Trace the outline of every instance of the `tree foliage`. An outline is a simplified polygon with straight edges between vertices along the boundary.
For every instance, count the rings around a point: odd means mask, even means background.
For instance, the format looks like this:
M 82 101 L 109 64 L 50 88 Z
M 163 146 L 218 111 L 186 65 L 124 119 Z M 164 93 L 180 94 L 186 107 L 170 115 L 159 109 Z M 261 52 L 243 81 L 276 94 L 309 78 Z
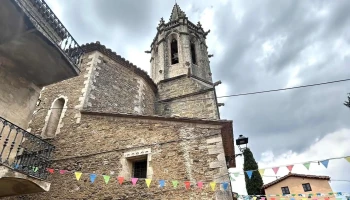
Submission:
M 258 165 L 254 158 L 253 154 L 249 148 L 247 148 L 243 151 L 244 161 L 244 165 L 243 167 L 244 171 L 255 170 L 257 170 L 252 173 L 251 179 L 249 179 L 248 175 L 245 173 L 244 172 L 245 176 L 246 188 L 248 195 L 257 195 L 261 194 L 261 189 L 263 185 L 263 181 L 261 176 L 258 170 Z
M 348 101 L 346 101 L 345 100 L 344 105 L 350 108 L 350 93 L 348 94 L 349 96 L 348 97 Z

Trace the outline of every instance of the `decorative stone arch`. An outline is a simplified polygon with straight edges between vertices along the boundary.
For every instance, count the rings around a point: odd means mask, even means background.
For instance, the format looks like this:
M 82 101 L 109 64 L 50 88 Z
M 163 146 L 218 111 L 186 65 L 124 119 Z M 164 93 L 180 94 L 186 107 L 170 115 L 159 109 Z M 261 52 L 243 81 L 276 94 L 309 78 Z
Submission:
M 42 130 L 41 134 L 42 138 L 54 138 L 60 131 L 60 130 L 63 126 L 62 120 L 64 116 L 67 109 L 68 98 L 65 96 L 60 96 L 53 101 L 49 111 L 45 119 L 45 124 Z
M 175 32 L 171 32 L 167 37 L 167 41 L 169 52 L 168 50 L 169 60 L 169 65 L 172 65 L 180 63 L 180 39 L 179 34 Z
M 190 48 L 191 60 L 192 64 L 199 65 L 199 54 L 200 56 L 199 51 L 200 51 L 199 44 L 199 40 L 198 36 L 197 36 L 193 34 L 192 33 L 189 37 L 189 44 Z

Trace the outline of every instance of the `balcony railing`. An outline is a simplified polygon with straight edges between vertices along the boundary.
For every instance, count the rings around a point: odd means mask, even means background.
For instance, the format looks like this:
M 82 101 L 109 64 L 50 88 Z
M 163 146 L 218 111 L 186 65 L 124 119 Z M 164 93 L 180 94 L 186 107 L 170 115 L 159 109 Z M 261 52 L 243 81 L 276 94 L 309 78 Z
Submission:
M 46 179 L 48 175 L 47 169 L 50 164 L 50 158 L 53 151 L 55 147 L 47 142 L 36 136 L 28 132 L 5 119 L 1 117 L 0 118 L 0 164 L 4 165 L 14 170 L 39 179 Z
M 11 0 L 18 5 L 29 18 L 33 25 L 58 47 L 65 56 L 69 59 L 71 63 L 78 67 L 79 62 L 80 58 L 83 53 L 83 51 L 80 46 L 49 7 L 44 0 Z

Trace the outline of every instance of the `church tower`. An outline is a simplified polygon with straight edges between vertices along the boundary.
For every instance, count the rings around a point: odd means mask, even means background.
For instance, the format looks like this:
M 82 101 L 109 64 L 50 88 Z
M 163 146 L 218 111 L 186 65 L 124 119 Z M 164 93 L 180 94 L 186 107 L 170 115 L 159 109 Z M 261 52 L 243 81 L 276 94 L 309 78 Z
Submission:
M 206 37 L 209 32 L 204 31 L 200 23 L 195 24 L 188 20 L 185 13 L 181 9 L 178 4 L 175 4 L 172 10 L 170 18 L 166 23 L 162 17 L 158 26 L 156 35 L 151 45 L 151 50 L 146 52 L 151 54 L 151 77 L 158 86 L 158 93 L 159 101 L 156 107 L 157 113 L 162 115 L 197 118 L 210 118 L 219 119 L 218 104 L 216 100 L 215 87 L 218 84 L 213 84 L 208 52 L 206 42 Z

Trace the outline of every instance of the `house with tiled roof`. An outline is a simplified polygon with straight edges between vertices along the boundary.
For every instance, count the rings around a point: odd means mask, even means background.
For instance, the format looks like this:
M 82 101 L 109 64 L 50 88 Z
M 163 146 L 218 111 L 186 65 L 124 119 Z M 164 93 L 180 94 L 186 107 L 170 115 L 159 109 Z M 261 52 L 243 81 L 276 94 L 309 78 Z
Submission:
M 287 195 L 289 196 L 293 196 L 297 199 L 305 198 L 309 197 L 311 198 L 314 196 L 331 193 L 332 189 L 329 183 L 330 179 L 330 176 L 307 175 L 303 174 L 289 173 L 289 174 L 264 185 L 263 185 L 262 189 L 268 199 L 273 199 L 278 200 L 282 198 Z M 330 199 L 335 199 L 335 197 L 330 196 Z

